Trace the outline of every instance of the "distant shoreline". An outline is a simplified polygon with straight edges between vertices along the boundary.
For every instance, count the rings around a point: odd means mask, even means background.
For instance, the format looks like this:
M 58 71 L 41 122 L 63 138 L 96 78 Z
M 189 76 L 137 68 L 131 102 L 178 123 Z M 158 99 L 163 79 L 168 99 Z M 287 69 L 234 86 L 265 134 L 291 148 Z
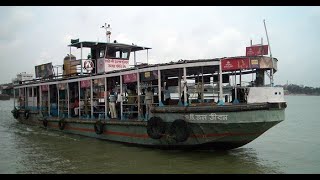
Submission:
M 320 96 L 320 95 L 316 95 L 302 94 L 287 94 L 284 96 Z

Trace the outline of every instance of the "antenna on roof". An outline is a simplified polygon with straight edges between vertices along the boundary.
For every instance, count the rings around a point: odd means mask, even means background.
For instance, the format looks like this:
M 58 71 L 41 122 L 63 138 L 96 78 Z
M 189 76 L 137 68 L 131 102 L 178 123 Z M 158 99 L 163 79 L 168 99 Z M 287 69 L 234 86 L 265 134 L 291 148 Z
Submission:
M 100 27 L 106 29 L 107 43 L 110 43 L 110 41 L 111 29 L 110 24 L 104 23 L 106 24 Z

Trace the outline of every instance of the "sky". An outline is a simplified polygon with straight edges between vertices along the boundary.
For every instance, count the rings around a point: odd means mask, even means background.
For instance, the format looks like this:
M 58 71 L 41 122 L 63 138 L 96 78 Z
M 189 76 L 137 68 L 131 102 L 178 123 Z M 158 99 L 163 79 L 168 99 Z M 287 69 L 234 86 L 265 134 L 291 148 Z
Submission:
M 204 59 L 234 56 L 244 56 L 246 47 L 250 45 L 250 39 L 255 44 L 261 43 L 261 37 L 266 45 L 267 40 L 263 22 L 265 18 L 272 55 L 278 59 L 278 70 L 274 76 L 275 84 L 298 84 L 316 87 L 320 87 L 320 77 L 319 73 L 320 61 L 317 54 L 320 50 L 320 7 L 286 6 L 279 7 L 267 6 L 238 6 L 207 6 L 203 7 L 199 6 L 194 7 L 190 6 L 153 6 L 114 6 L 110 7 L 80 6 L 69 7 L 57 6 L 27 6 L 7 7 L 1 6 L 0 11 L 0 63 L 0 84 L 9 83 L 19 72 L 35 73 L 35 66 L 50 62 L 54 65 L 62 65 L 64 57 L 69 53 L 70 39 L 80 39 L 80 41 L 106 41 L 105 29 L 99 28 L 106 23 L 110 24 L 112 29 L 111 40 L 121 43 L 135 44 L 152 48 L 149 52 L 148 62 L 152 64 L 169 62 L 184 59 Z M 137 62 L 147 62 L 146 51 L 137 54 Z M 72 52 L 79 60 L 80 56 L 80 49 L 73 48 Z M 89 51 L 84 50 L 83 54 L 85 58 Z M 134 64 L 131 58 L 129 64 Z

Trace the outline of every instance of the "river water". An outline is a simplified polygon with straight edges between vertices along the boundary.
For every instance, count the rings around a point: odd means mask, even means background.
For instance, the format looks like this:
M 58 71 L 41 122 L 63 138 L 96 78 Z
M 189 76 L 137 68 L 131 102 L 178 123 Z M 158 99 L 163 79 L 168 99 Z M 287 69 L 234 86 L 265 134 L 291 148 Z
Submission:
M 19 174 L 50 173 L 57 174 L 64 173 L 132 173 L 136 174 L 165 173 L 204 173 L 208 174 L 223 173 L 244 173 L 248 174 L 275 173 L 320 173 L 320 121 L 319 117 L 320 97 L 312 96 L 285 96 L 288 105 L 286 112 L 286 120 L 275 126 L 252 142 L 240 148 L 224 152 L 210 151 L 198 151 L 164 150 L 128 146 L 123 144 L 94 139 L 76 135 L 65 134 L 57 131 L 51 131 L 38 127 L 30 126 L 18 123 L 12 116 L 11 112 L 14 100 L 6 101 L 0 101 L 0 173 Z

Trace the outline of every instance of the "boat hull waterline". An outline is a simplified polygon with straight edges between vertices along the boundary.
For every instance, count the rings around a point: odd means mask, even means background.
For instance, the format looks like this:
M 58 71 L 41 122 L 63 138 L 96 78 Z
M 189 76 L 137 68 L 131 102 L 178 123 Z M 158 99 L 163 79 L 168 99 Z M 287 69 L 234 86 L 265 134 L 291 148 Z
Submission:
M 150 129 L 150 125 L 149 121 L 115 120 L 99 120 L 80 118 L 67 118 L 51 117 L 43 118 L 41 114 L 36 112 L 29 112 L 27 119 L 24 111 L 19 111 L 18 121 L 25 124 L 36 125 L 51 130 L 62 131 L 66 133 L 81 135 L 94 138 L 124 143 L 128 144 L 166 149 L 222 149 L 224 150 L 238 148 L 252 141 L 277 124 L 285 119 L 285 113 L 286 103 L 262 103 L 260 104 L 230 105 L 211 107 L 183 107 L 171 108 L 158 107 L 153 109 L 150 116 L 161 120 L 163 124 L 162 129 Z M 154 136 L 149 132 L 154 133 L 159 133 Z M 179 120 L 179 123 L 174 122 Z

